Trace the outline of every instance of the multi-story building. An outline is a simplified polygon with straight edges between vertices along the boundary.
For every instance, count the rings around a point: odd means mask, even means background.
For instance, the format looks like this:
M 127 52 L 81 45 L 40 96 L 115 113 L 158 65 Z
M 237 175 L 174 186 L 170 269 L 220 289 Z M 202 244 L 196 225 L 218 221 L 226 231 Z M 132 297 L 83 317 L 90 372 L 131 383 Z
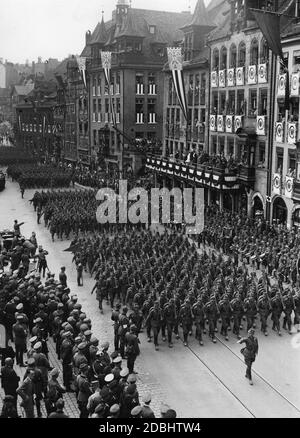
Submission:
M 221 26 L 211 32 L 208 42 L 210 47 L 211 58 L 209 136 L 209 147 L 208 152 L 210 156 L 217 157 L 225 163 L 225 178 L 230 178 L 232 186 L 224 189 L 217 185 L 210 190 L 211 199 L 218 203 L 220 207 L 232 210 L 244 208 L 249 215 L 257 213 L 266 214 L 267 184 L 269 155 L 272 148 L 272 129 L 270 116 L 272 105 L 272 97 L 270 84 L 271 72 L 271 53 L 249 8 L 257 6 L 253 1 L 236 0 L 230 2 L 230 8 Z
M 277 68 L 277 76 L 275 100 L 274 141 L 274 145 L 272 165 L 272 188 L 271 209 L 272 219 L 281 223 L 286 223 L 288 227 L 295 225 L 300 228 L 300 124 L 299 126 L 300 84 L 300 20 L 297 16 L 297 21 L 293 20 L 292 25 L 288 25 L 283 31 L 281 36 L 284 58 L 288 73 L 283 71 L 282 67 L 278 63 Z M 289 109 L 286 108 L 286 101 L 285 97 L 287 74 L 289 74 Z M 295 10 L 290 10 L 289 15 L 291 16 L 295 14 Z
M 139 168 L 141 158 L 136 152 L 131 150 L 131 142 L 144 140 L 154 141 L 162 138 L 164 74 L 162 70 L 167 60 L 166 47 L 182 40 L 182 32 L 180 28 L 190 20 L 190 12 L 177 13 L 146 10 L 131 8 L 128 0 L 118 0 L 116 9 L 113 13 L 112 20 L 106 23 L 100 21 L 86 43 L 90 47 L 91 58 L 88 63 L 89 108 L 91 116 L 90 120 L 91 148 L 97 149 L 104 147 L 109 148 L 109 156 L 106 161 L 122 170 L 123 166 L 130 166 L 134 169 Z M 101 63 L 100 51 L 112 51 L 112 66 L 111 83 L 107 86 Z M 111 94 L 116 116 L 116 125 L 117 129 L 113 129 L 111 117 L 109 92 Z

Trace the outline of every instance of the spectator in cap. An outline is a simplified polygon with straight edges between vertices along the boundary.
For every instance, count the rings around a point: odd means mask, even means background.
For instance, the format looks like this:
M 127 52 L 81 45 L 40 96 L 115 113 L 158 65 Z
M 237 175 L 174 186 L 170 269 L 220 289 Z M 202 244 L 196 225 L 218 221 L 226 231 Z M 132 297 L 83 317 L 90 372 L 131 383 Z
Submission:
M 58 399 L 62 398 L 64 393 L 66 392 L 64 387 L 61 386 L 58 381 L 59 371 L 55 368 L 51 370 L 50 375 L 50 379 L 48 383 L 48 388 L 47 395 L 45 400 L 45 404 L 47 412 L 47 413 L 48 418 L 51 413 L 56 411 L 56 403 Z
M 131 418 L 142 418 L 142 406 L 138 405 L 134 407 L 131 411 Z
M 23 407 L 25 412 L 26 418 L 34 418 L 34 401 L 33 397 L 34 393 L 33 379 L 34 375 L 34 369 L 30 368 L 28 373 L 26 377 L 20 385 L 17 390 L 17 394 L 22 398 L 22 401 L 20 405 Z
M 151 395 L 148 391 L 143 397 L 142 399 L 143 403 L 141 416 L 143 417 L 141 418 L 155 418 L 154 412 L 153 411 L 150 407 L 151 399 Z
M 100 393 L 99 381 L 97 380 L 91 382 L 91 388 L 93 392 L 90 396 L 88 400 L 87 407 L 87 409 L 89 413 L 89 417 L 91 417 L 94 413 L 97 406 L 101 403 L 102 399 Z
M 119 404 L 113 404 L 110 409 L 110 416 L 109 414 L 108 418 L 119 418 L 120 416 L 120 408 Z
M 160 409 L 161 417 L 162 418 L 166 418 L 165 416 L 168 411 L 170 408 L 167 404 L 163 403 L 162 404 Z
M 1 385 L 4 391 L 5 395 L 9 395 L 13 397 L 15 405 L 15 408 L 17 408 L 17 394 L 16 392 L 19 384 L 20 378 L 17 374 L 13 368 L 13 366 L 14 362 L 12 358 L 6 358 L 4 367 L 1 368 Z
M 134 383 L 130 383 L 125 389 L 122 396 L 123 404 L 122 402 L 121 413 L 121 417 L 124 418 L 129 418 L 132 410 L 135 406 L 139 405 L 139 396 L 138 392 Z
M 37 410 L 38 417 L 40 418 L 42 417 L 41 406 L 41 400 L 43 399 L 43 395 L 44 383 L 42 373 L 40 369 L 36 367 L 35 359 L 31 356 L 28 360 L 28 364 L 27 369 L 25 373 L 24 378 L 25 379 L 30 372 L 30 371 L 34 371 L 34 373 L 32 379 L 33 385 L 33 389 L 35 396 L 35 402 Z
M 26 349 L 26 341 L 28 332 L 26 326 L 23 322 L 24 321 L 23 316 L 19 315 L 17 318 L 17 322 L 13 325 L 13 332 L 15 341 L 16 355 L 16 363 L 22 367 L 24 367 L 23 356 Z
M 92 392 L 88 379 L 88 370 L 89 368 L 87 364 L 82 363 L 80 366 L 80 373 L 77 377 L 77 384 L 78 392 L 77 401 L 80 412 L 80 418 L 88 418 L 89 413 L 87 407 L 88 402 L 89 398 L 92 394 Z
M 67 284 L 67 277 L 65 272 L 66 268 L 64 266 L 60 268 L 62 269 L 61 270 L 59 274 L 59 281 L 61 284 L 63 288 L 67 288 L 68 287 Z
M 136 334 L 137 332 L 137 328 L 135 325 L 131 325 L 130 328 L 130 332 L 125 334 L 125 338 L 127 345 L 126 349 L 127 361 L 127 366 L 130 374 L 134 373 L 134 364 L 137 357 L 140 353 L 139 342 L 140 344 L 140 342 Z
M 54 419 L 61 418 L 69 418 L 69 416 L 64 413 L 64 400 L 61 398 L 59 398 L 56 403 L 56 410 L 50 414 L 48 418 L 56 418 Z
M 114 359 L 113 360 L 113 365 L 112 372 L 115 378 L 118 379 L 119 379 L 120 375 L 120 373 L 122 366 L 122 358 L 119 356 L 118 356 Z

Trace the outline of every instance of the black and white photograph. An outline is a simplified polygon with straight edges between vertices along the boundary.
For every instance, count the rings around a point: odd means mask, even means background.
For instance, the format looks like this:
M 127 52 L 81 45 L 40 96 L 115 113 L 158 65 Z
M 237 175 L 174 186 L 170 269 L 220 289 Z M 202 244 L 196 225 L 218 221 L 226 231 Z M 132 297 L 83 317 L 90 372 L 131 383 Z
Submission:
M 96 423 L 98 432 L 132 437 L 139 432 L 201 433 L 206 420 L 242 419 L 253 425 L 252 419 L 300 419 L 300 0 L 50 0 L 0 0 L 0 429 L 2 419 L 86 419 L 84 433 Z

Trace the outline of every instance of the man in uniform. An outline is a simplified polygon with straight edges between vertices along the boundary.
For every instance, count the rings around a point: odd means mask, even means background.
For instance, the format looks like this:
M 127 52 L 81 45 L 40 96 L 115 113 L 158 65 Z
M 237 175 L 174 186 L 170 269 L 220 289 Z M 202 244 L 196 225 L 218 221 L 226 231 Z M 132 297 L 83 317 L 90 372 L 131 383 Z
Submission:
M 218 310 L 216 306 L 215 300 L 216 299 L 212 298 L 205 304 L 204 309 L 204 311 L 209 324 L 209 335 L 211 338 L 213 343 L 216 343 L 215 332 L 215 328 L 216 328 L 215 324 L 217 313 L 218 315 Z
M 284 315 L 283 328 L 286 329 L 286 325 L 287 323 L 288 327 L 289 334 L 292 334 L 291 325 L 292 327 L 292 322 L 291 315 L 294 309 L 295 309 L 295 305 L 293 295 L 291 290 L 287 289 L 285 294 L 283 297 L 283 307 Z
M 78 395 L 77 398 L 78 405 L 80 412 L 80 418 L 88 418 L 89 413 L 87 409 L 88 400 L 92 393 L 88 379 L 87 375 L 88 373 L 88 365 L 83 363 L 80 366 L 80 373 L 77 378 Z
M 229 300 L 227 295 L 223 295 L 225 296 L 220 300 L 219 305 L 219 309 L 221 320 L 222 320 L 221 335 L 224 335 L 226 341 L 227 340 L 228 342 L 228 327 L 230 327 L 230 322 L 231 312 Z
M 114 323 L 113 322 L 114 332 L 114 345 L 115 351 L 118 351 L 119 349 L 119 334 L 118 336 L 119 322 L 120 310 L 121 304 L 119 303 L 117 303 L 114 310 L 112 312 L 111 319 Z
M 152 329 L 153 332 L 155 349 L 157 352 L 158 348 L 158 335 L 161 327 L 162 315 L 161 309 L 160 309 L 158 301 L 155 301 L 154 306 L 150 309 L 149 314 L 145 323 L 147 327 L 148 323 Z M 148 340 L 149 342 L 149 337 Z
M 233 334 L 237 334 L 236 335 L 239 340 L 241 338 L 240 334 L 240 330 L 241 322 L 243 314 L 243 304 L 240 296 L 239 294 L 230 301 L 230 305 L 233 316 Z
M 119 326 L 118 330 L 119 342 L 119 347 L 122 358 L 124 358 L 125 354 L 125 346 L 126 342 L 125 338 L 126 334 L 129 330 L 129 326 L 130 324 L 129 319 L 127 316 L 128 309 L 125 305 L 122 310 L 122 314 L 119 317 Z
M 251 385 L 253 385 L 252 377 L 251 372 L 252 363 L 255 361 L 256 356 L 258 353 L 258 343 L 257 339 L 254 335 L 255 331 L 252 327 L 248 332 L 248 336 L 247 338 L 243 338 L 237 341 L 237 343 L 245 343 L 246 345 L 241 351 L 244 357 L 244 360 L 247 367 L 246 371 L 246 375 L 245 377 L 249 379 L 250 386 Z
M 277 330 L 279 336 L 281 336 L 280 325 L 280 319 L 283 309 L 283 307 L 281 297 L 279 291 L 277 291 L 275 295 L 271 300 L 271 306 L 273 326 L 273 330 Z
M 195 336 L 201 346 L 203 346 L 202 332 L 203 332 L 205 324 L 205 317 L 204 308 L 201 296 L 199 295 L 197 300 L 195 304 L 192 307 L 192 311 L 193 319 L 195 324 L 196 330 Z
M 179 313 L 179 321 L 182 325 L 183 330 L 184 344 L 186 347 L 188 344 L 188 336 L 192 329 L 193 319 L 190 302 L 187 299 L 183 305 L 182 305 L 180 310 Z
M 271 309 L 269 308 L 271 307 L 267 293 L 268 292 L 264 292 L 258 299 L 257 304 L 258 312 L 260 316 L 261 322 L 261 330 L 265 335 L 266 336 L 268 335 L 267 328 L 267 319 Z
M 245 298 L 244 303 L 244 312 L 246 317 L 247 323 L 247 331 L 251 329 L 249 328 L 252 328 L 255 322 L 255 317 L 257 313 L 257 308 L 255 300 L 253 295 L 251 293 L 248 298 Z
M 70 331 L 69 331 L 64 334 L 64 338 L 61 344 L 60 349 L 60 356 L 62 360 L 63 374 L 63 383 L 65 387 L 67 392 L 71 392 L 71 386 L 70 388 L 72 377 L 72 350 L 73 348 L 72 335 Z
M 137 328 L 133 323 L 130 327 L 130 331 L 129 333 L 127 332 L 125 336 L 125 340 L 127 345 L 126 349 L 127 361 L 127 367 L 128 369 L 130 374 L 134 373 L 134 364 L 137 357 L 140 354 L 139 343 L 140 342 L 136 334 L 137 332 Z
M 163 310 L 164 315 L 164 319 L 166 323 L 168 342 L 169 349 L 173 347 L 172 339 L 172 336 L 177 317 L 176 309 L 174 300 L 175 299 L 171 298 L 168 303 L 165 304 Z

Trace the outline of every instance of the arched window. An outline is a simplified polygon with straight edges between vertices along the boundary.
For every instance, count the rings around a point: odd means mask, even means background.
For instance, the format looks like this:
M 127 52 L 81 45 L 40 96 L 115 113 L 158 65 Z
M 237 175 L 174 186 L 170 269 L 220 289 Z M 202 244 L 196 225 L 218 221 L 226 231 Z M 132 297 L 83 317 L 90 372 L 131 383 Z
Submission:
M 220 68 L 222 70 L 227 68 L 227 51 L 226 47 L 222 47 L 221 51 Z
M 266 63 L 268 59 L 269 55 L 269 48 L 267 43 L 265 39 L 263 37 L 260 44 L 260 62 L 262 63 Z
M 230 53 L 229 64 L 230 68 L 235 68 L 237 63 L 237 49 L 235 44 L 232 44 L 230 48 Z
M 258 56 L 259 50 L 258 41 L 256 38 L 251 41 L 250 52 L 250 64 L 253 65 L 257 65 L 258 63 Z
M 213 66 L 212 64 L 213 69 L 218 69 L 219 67 L 219 51 L 216 47 L 213 51 Z
M 245 66 L 246 54 L 246 46 L 244 42 L 243 41 L 239 44 L 238 55 L 238 66 L 243 67 L 241 66 Z

